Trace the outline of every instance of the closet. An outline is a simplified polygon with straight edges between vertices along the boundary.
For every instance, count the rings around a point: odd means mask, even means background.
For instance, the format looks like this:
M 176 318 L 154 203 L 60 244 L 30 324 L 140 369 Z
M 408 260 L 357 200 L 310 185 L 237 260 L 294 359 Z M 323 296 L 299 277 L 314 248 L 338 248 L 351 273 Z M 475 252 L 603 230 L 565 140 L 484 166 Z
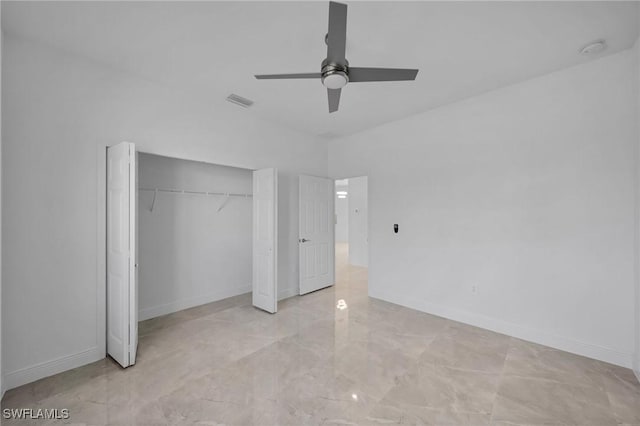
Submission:
M 251 170 L 142 153 L 138 154 L 138 232 L 139 258 L 138 272 L 139 304 L 139 320 L 144 320 L 252 291 L 252 174 Z

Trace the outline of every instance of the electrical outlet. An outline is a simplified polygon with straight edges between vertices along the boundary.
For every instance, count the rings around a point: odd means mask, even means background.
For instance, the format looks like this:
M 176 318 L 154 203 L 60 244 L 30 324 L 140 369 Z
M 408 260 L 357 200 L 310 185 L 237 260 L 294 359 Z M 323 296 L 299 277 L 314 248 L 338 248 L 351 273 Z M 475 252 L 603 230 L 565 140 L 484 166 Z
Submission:
M 471 285 L 471 293 L 473 294 L 477 294 L 479 289 L 479 288 L 478 284 L 475 284 L 475 283 Z

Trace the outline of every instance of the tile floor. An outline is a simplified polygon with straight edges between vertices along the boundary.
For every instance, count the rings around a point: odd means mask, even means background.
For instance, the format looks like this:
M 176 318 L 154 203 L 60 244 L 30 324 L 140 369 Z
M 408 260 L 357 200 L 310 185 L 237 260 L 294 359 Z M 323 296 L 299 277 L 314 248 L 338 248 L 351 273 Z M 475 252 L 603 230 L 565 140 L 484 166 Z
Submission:
M 2 402 L 2 408 L 69 408 L 71 424 L 169 425 L 327 425 L 331 424 L 500 425 L 640 425 L 640 387 L 632 371 L 397 306 L 367 297 L 367 270 L 346 265 L 346 246 L 338 246 L 337 286 L 282 302 L 276 316 L 254 309 L 247 294 L 140 323 L 139 359 L 135 366 L 124 371 L 108 359 L 9 391 Z M 338 299 L 345 299 L 348 309 L 335 309 Z M 1 420 L 3 425 L 23 425 L 29 422 Z

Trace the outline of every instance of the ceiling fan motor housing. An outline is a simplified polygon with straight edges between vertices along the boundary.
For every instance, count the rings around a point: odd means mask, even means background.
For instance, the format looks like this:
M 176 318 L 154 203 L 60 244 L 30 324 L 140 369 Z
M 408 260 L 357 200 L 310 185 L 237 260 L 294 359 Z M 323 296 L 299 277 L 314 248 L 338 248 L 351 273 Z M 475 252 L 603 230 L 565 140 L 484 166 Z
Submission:
M 321 69 L 321 80 L 323 85 L 329 89 L 339 89 L 345 86 L 349 82 L 348 71 L 348 61 L 345 60 L 345 65 L 330 63 L 326 59 L 322 62 Z

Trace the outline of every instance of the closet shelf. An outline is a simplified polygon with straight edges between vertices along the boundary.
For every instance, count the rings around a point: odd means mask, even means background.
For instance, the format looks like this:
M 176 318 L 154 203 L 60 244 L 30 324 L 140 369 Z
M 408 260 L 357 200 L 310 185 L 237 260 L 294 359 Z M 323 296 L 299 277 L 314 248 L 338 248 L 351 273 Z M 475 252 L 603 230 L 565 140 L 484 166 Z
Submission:
M 230 197 L 239 197 L 248 198 L 252 197 L 252 194 L 240 193 L 219 192 L 199 191 L 195 191 L 178 189 L 156 188 L 138 188 L 139 191 L 143 191 L 154 192 L 154 196 L 150 210 L 152 213 L 156 203 L 157 194 L 160 192 L 176 194 L 198 195 L 213 196 L 223 196 L 225 197 L 223 201 L 219 207 L 217 211 L 220 212 L 227 202 Z

